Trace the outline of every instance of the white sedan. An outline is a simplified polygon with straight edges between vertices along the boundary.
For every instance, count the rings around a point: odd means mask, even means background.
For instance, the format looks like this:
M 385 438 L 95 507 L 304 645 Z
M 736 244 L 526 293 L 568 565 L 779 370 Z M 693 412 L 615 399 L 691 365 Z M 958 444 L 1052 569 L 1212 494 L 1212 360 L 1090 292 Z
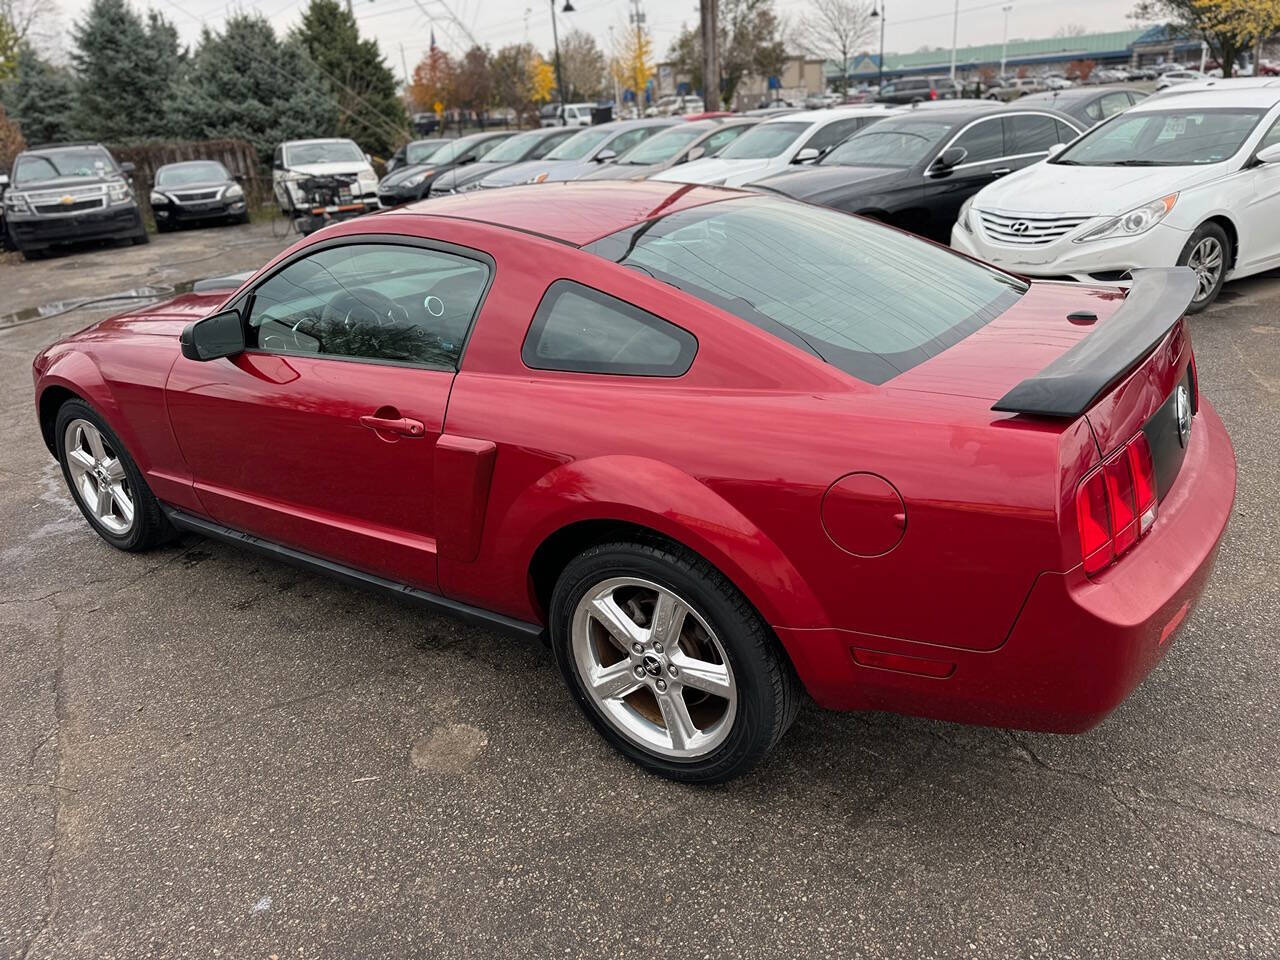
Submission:
M 738 187 L 786 169 L 793 163 L 810 163 L 824 155 L 845 139 L 869 124 L 899 111 L 879 104 L 809 111 L 772 117 L 749 130 L 716 156 L 685 163 L 654 175 L 653 180 Z
M 1202 310 L 1216 298 L 1224 280 L 1241 278 L 1280 266 L 1280 90 L 1272 88 L 1209 92 L 1151 99 L 1107 120 L 1047 160 L 1018 171 L 984 188 L 963 205 L 951 234 L 952 247 L 1023 275 L 1109 284 L 1126 283 L 1133 268 L 1187 265 L 1197 272 L 1198 286 L 1190 310 Z

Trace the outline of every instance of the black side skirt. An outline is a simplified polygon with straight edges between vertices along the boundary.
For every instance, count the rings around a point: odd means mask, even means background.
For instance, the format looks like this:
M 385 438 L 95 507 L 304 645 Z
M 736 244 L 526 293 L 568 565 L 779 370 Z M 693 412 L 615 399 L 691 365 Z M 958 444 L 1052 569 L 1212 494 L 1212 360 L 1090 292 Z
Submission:
M 1184 314 L 1196 290 L 1196 274 L 1186 267 L 1134 269 L 1133 282 L 1124 303 L 1101 325 L 1034 376 L 1017 384 L 990 409 L 997 411 L 1078 419 L 1103 395 L 1138 366 Z
M 363 587 L 378 589 L 409 601 L 423 605 L 436 612 L 453 615 L 463 620 L 525 637 L 539 637 L 543 631 L 543 626 L 512 618 L 402 584 L 290 548 L 238 531 L 167 505 L 162 504 L 163 511 L 175 527 L 253 550 L 283 562 Z

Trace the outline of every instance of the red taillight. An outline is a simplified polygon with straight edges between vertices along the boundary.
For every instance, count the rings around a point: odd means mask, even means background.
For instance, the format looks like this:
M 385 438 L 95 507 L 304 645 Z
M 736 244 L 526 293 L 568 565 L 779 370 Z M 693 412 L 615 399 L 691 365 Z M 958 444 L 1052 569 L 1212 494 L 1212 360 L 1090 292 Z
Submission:
M 1153 525 L 1157 512 L 1154 469 L 1149 446 L 1144 433 L 1140 432 L 1080 482 L 1076 494 L 1076 508 L 1083 562 L 1086 574 L 1096 573 L 1130 549 Z
M 936 89 L 930 89 L 930 100 L 938 100 L 938 93 Z

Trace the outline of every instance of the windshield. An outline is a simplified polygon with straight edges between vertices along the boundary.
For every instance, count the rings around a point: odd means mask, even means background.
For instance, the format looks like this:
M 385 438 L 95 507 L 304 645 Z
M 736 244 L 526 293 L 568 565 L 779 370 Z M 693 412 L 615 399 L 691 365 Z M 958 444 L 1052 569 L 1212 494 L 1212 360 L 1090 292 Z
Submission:
M 26 154 L 18 158 L 14 172 L 14 186 L 60 177 L 99 177 L 116 174 L 117 170 L 111 156 L 99 146 L 71 149 L 62 149 L 43 154 Z
M 349 140 L 311 142 L 292 144 L 286 147 L 286 161 L 288 166 L 296 166 L 327 163 L 355 161 L 364 162 L 364 156 L 357 145 Z
M 775 157 L 783 153 L 811 125 L 806 122 L 766 122 L 751 129 L 736 140 L 719 155 L 721 159 L 762 159 Z
M 663 132 L 643 142 L 619 158 L 618 163 L 636 165 L 663 163 L 677 156 L 691 143 L 704 135 L 707 129 L 688 125 L 682 125 Z
M 840 145 L 821 161 L 824 165 L 835 164 L 904 168 L 913 166 L 921 160 L 947 135 L 952 126 L 945 122 L 914 119 L 886 119 L 855 135 Z
M 220 163 L 209 161 L 205 162 L 195 162 L 166 166 L 156 172 L 155 186 L 181 186 L 191 184 L 224 181 L 230 179 L 228 172 Z
M 538 144 L 546 140 L 548 136 L 538 132 L 527 132 L 513 137 L 500 144 L 484 157 L 486 162 L 509 163 L 521 160 L 528 153 Z
M 416 164 L 424 162 L 436 154 L 450 141 L 439 139 L 413 142 L 407 145 L 405 151 L 405 164 Z
M 1238 108 L 1173 109 L 1124 114 L 1084 136 L 1049 162 L 1056 164 L 1096 166 L 1173 166 L 1209 164 L 1224 161 L 1236 153 L 1264 114 L 1265 110 Z
M 1028 287 L 1022 281 L 908 234 L 824 208 L 776 198 L 752 197 L 703 205 L 635 226 L 588 245 L 585 249 L 669 283 L 809 351 L 862 380 L 878 385 L 949 348 L 1008 309 Z
M 545 156 L 549 160 L 582 160 L 606 139 L 612 131 L 597 127 L 584 130 L 565 141 L 558 147 Z

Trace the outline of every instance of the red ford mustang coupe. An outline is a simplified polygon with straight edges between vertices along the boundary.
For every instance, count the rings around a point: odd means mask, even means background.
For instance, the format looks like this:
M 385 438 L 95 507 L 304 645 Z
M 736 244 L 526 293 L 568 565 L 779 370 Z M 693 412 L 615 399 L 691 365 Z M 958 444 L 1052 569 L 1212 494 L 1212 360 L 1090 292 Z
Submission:
M 448 198 L 333 226 L 287 250 L 245 282 L 205 288 L 95 325 L 44 350 L 33 363 L 40 428 L 89 524 L 115 548 L 142 551 L 184 530 L 221 538 L 520 634 L 547 635 L 570 692 L 588 718 L 626 756 L 673 779 L 710 782 L 741 774 L 771 749 L 795 717 L 802 687 L 825 708 L 890 710 L 967 722 L 1066 732 L 1088 729 L 1113 709 L 1158 661 L 1205 583 L 1235 495 L 1235 455 L 1219 417 L 1200 394 L 1184 312 L 1196 285 L 1189 270 L 1139 271 L 1127 291 L 1024 280 L 874 222 L 779 198 L 701 187 L 603 182 L 525 187 Z

